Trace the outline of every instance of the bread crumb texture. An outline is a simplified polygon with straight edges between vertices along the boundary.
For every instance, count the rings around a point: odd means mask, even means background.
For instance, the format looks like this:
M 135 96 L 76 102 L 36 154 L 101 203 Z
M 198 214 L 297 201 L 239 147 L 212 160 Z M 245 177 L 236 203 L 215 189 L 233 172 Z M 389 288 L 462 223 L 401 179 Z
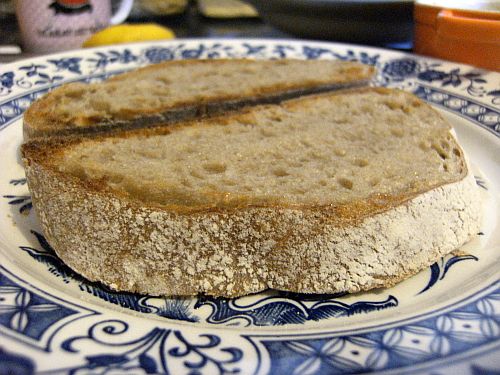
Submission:
M 449 126 L 428 106 L 408 93 L 379 89 L 368 89 L 290 101 L 279 106 L 258 107 L 243 114 L 205 120 L 179 126 L 44 146 L 44 152 L 34 143 L 23 146 L 25 166 L 33 201 L 48 241 L 66 263 L 89 279 L 101 281 L 117 289 L 154 295 L 191 295 L 199 293 L 231 297 L 257 292 L 269 288 L 306 293 L 356 292 L 378 287 L 388 287 L 414 274 L 465 243 L 477 232 L 480 214 L 478 193 L 473 176 L 468 173 L 462 150 L 451 135 Z
M 110 137 L 97 141 L 90 139 L 63 151 L 55 163 L 60 171 L 86 180 L 101 181 L 111 188 L 144 202 L 152 204 L 193 208 L 283 204 L 290 205 L 335 205 L 365 200 L 377 193 L 380 197 L 414 193 L 462 178 L 465 172 L 462 153 L 444 121 L 428 106 L 422 106 L 419 100 L 403 92 L 391 93 L 368 90 L 363 92 L 316 97 L 312 99 L 293 101 L 285 105 L 264 107 L 246 114 L 192 123 L 188 126 L 172 127 L 168 133 L 162 132 L 123 138 Z
M 149 115 L 156 121 L 161 118 L 167 119 L 193 117 L 208 109 L 207 104 L 221 105 L 220 103 L 243 100 L 258 101 L 269 96 L 274 96 L 296 91 L 349 85 L 358 82 L 366 82 L 370 80 L 374 71 L 373 67 L 354 62 L 315 60 L 306 61 L 289 59 L 277 61 L 241 59 L 232 60 L 198 60 L 170 61 L 149 66 L 113 77 L 103 82 L 90 84 L 78 83 L 70 83 L 54 90 L 31 106 L 25 114 L 24 134 L 28 137 L 55 134 L 62 131 L 75 130 L 80 131 L 93 126 L 111 125 L 116 122 L 140 120 L 147 123 Z

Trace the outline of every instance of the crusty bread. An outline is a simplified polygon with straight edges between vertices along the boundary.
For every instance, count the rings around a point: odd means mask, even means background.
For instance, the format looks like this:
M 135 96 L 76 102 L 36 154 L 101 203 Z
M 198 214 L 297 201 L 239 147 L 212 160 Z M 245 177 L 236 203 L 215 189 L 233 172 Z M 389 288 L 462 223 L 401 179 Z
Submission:
M 385 89 L 367 88 L 301 98 L 275 105 L 257 106 L 242 113 L 150 129 L 135 130 L 106 136 L 28 142 L 21 148 L 34 205 L 48 241 L 68 265 L 91 280 L 99 280 L 115 289 L 157 295 L 192 295 L 198 293 L 233 297 L 272 288 L 303 293 L 353 292 L 392 285 L 414 274 L 460 246 L 477 233 L 480 213 L 476 184 L 449 126 L 432 108 L 409 93 Z
M 71 134 L 85 134 L 120 129 L 152 126 L 162 123 L 179 121 L 240 108 L 247 104 L 274 103 L 297 96 L 348 87 L 366 85 L 374 75 L 374 68 L 360 63 L 325 60 L 296 60 L 288 59 L 272 61 L 266 60 L 233 59 L 229 60 L 191 60 L 171 61 L 149 66 L 113 77 L 101 83 L 92 84 L 70 83 L 54 90 L 33 104 L 24 115 L 24 140 L 37 137 L 60 136 Z

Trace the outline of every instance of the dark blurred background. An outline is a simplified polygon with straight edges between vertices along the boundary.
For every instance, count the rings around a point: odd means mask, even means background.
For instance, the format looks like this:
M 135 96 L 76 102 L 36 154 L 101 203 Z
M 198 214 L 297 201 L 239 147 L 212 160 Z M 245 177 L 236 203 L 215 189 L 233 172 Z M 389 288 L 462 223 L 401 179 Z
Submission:
M 413 1 L 409 0 L 393 1 L 376 0 L 358 1 L 321 0 L 251 0 L 247 3 L 237 0 L 135 0 L 134 7 L 126 23 L 153 22 L 171 28 L 178 38 L 192 37 L 225 38 L 295 38 L 316 39 L 379 46 L 404 50 L 411 50 L 412 13 Z M 14 0 L 0 0 L 0 63 L 31 56 L 23 52 L 14 9 Z

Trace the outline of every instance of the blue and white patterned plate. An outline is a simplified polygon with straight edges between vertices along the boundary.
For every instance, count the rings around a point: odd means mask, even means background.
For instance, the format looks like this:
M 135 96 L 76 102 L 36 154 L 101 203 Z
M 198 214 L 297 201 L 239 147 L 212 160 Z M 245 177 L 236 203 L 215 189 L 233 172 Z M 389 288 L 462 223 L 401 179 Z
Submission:
M 75 51 L 32 59 L 0 67 L 0 373 L 141 374 L 227 374 L 393 373 L 474 374 L 498 373 L 500 366 L 500 233 L 498 203 L 500 187 L 500 74 L 386 50 L 337 44 L 280 40 L 176 40 Z M 397 87 L 413 92 L 436 107 L 453 125 L 474 167 L 474 172 L 484 200 L 484 218 L 481 231 L 462 251 L 446 257 L 414 277 L 392 288 L 353 295 L 303 295 L 271 291 L 232 300 L 203 297 L 187 299 L 164 298 L 113 292 L 101 285 L 87 281 L 62 264 L 44 238 L 34 215 L 18 151 L 22 138 L 21 116 L 31 102 L 56 86 L 69 81 L 95 81 L 143 65 L 173 59 L 221 57 L 329 59 L 356 60 L 378 67 L 378 85 Z

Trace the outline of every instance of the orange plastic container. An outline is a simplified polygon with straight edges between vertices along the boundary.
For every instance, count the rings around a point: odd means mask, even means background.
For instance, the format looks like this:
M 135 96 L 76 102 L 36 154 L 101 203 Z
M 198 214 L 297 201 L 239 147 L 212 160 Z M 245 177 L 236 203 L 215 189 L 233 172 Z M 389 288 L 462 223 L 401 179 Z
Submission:
M 420 4 L 416 2 L 414 13 L 415 24 L 414 43 L 415 52 L 421 54 L 458 62 L 462 62 L 495 71 L 500 71 L 500 12 L 494 11 L 450 9 Z

